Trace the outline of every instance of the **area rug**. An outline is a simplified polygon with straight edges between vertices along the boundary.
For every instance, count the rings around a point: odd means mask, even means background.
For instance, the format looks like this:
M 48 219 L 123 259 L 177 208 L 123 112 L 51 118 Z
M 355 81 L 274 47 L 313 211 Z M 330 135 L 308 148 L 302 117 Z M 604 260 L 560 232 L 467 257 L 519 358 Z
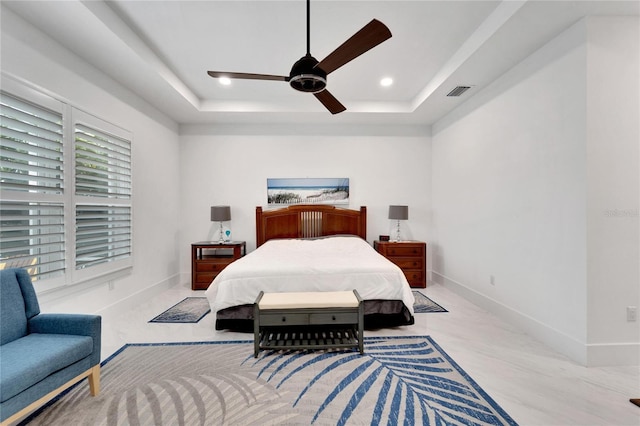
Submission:
M 210 306 L 207 297 L 188 297 L 154 318 L 148 322 L 165 323 L 196 323 L 202 319 L 206 314 L 210 312 Z
M 365 353 L 350 351 L 263 351 L 254 359 L 252 341 L 179 344 L 129 344 L 103 363 L 101 393 L 91 398 L 85 381 L 34 414 L 30 425 L 250 425 L 376 425 L 380 424 L 483 425 L 515 425 L 514 420 L 488 395 L 429 336 L 365 337 Z
M 447 310 L 435 302 L 425 295 L 418 291 L 413 291 L 415 300 L 414 305 L 414 312 L 417 313 L 449 312 Z

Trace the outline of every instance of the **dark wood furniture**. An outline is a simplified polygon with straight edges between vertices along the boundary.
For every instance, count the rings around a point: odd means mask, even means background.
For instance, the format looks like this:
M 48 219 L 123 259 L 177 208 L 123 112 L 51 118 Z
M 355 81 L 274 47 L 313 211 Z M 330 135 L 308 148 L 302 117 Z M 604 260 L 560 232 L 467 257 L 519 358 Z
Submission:
M 363 355 L 364 304 L 357 291 L 352 292 L 269 293 L 260 292 L 254 305 L 254 357 L 258 356 L 260 350 L 290 350 L 341 349 L 357 348 Z
M 397 242 L 377 241 L 374 241 L 374 249 L 401 268 L 407 279 L 411 287 L 422 288 L 426 288 L 426 243 L 418 241 L 403 241 Z
M 234 241 L 222 243 L 207 241 L 197 242 L 192 244 L 192 290 L 206 290 L 215 277 L 228 265 L 246 254 L 246 241 Z
M 272 238 L 306 238 L 345 234 L 357 235 L 366 240 L 366 207 L 362 206 L 359 210 L 344 209 L 329 205 L 293 205 L 273 210 L 263 210 L 261 206 L 256 207 L 256 241 L 257 247 Z

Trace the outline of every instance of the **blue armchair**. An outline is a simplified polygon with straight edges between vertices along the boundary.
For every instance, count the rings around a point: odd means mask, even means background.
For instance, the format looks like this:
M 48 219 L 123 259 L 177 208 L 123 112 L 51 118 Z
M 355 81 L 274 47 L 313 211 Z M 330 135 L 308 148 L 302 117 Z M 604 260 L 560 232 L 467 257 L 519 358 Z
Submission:
M 99 394 L 100 379 L 101 317 L 96 315 L 66 314 L 41 314 L 36 294 L 29 275 L 24 269 L 13 268 L 0 271 L 0 424 L 4 425 L 16 421 L 77 382 L 88 376 L 91 396 Z

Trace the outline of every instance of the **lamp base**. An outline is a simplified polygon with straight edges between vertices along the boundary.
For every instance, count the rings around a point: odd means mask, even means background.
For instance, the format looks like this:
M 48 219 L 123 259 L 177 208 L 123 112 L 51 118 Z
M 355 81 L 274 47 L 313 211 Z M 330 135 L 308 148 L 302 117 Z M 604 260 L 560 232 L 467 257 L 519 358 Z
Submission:
M 219 244 L 223 244 L 225 243 L 224 236 L 223 224 L 222 222 L 218 222 L 220 223 L 219 238 L 218 242 Z
M 400 220 L 397 220 L 396 231 L 395 239 L 393 241 L 397 242 L 401 241 L 400 224 Z

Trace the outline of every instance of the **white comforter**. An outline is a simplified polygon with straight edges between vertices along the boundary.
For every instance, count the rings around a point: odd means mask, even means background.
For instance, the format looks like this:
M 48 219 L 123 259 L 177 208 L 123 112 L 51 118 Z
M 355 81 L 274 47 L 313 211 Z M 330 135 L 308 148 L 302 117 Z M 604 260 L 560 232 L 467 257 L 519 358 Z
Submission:
M 336 291 L 356 289 L 363 299 L 402 300 L 413 316 L 414 298 L 410 287 L 401 269 L 378 253 L 365 241 L 358 237 L 338 236 L 327 238 L 307 240 L 292 239 L 268 241 L 259 248 L 227 266 L 214 280 L 205 293 L 215 313 L 229 307 L 254 303 L 260 291 L 270 292 L 315 291 Z

